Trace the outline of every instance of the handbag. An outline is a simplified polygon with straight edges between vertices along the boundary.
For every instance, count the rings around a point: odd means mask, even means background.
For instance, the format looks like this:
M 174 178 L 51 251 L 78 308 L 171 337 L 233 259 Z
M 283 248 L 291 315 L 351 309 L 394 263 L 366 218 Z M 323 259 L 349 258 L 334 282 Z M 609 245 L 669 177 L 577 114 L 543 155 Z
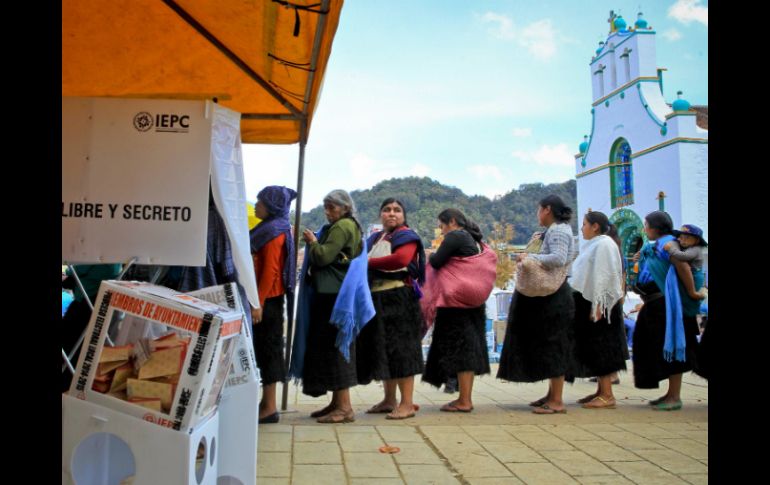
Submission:
M 526 258 L 517 265 L 515 280 L 515 290 L 524 295 L 530 297 L 540 297 L 552 295 L 560 288 L 566 279 L 569 265 L 566 265 L 555 268 L 547 268 L 538 260 L 534 258 Z M 543 233 L 538 238 L 531 240 L 527 247 L 526 252 L 539 253 L 541 249 L 544 237 Z
M 552 295 L 560 288 L 566 279 L 568 265 L 561 266 L 556 268 L 546 268 L 539 260 L 532 258 L 527 258 L 518 265 L 517 269 L 515 290 L 524 295 L 530 297 L 540 297 Z

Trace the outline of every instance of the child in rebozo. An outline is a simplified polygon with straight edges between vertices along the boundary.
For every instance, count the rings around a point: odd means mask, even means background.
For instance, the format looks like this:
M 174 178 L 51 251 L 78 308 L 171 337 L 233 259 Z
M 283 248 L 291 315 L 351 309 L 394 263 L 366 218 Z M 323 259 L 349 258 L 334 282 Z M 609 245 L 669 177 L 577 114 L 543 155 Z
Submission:
M 694 280 L 697 274 L 703 274 L 703 249 L 707 247 L 707 243 L 703 238 L 703 230 L 697 226 L 690 224 L 684 224 L 679 231 L 676 230 L 672 231 L 679 241 L 672 241 L 664 246 L 672 258 L 689 264 L 693 275 L 693 280 L 684 280 L 683 284 L 690 298 L 697 300 L 702 300 L 706 298 L 707 294 L 705 287 L 696 291 Z

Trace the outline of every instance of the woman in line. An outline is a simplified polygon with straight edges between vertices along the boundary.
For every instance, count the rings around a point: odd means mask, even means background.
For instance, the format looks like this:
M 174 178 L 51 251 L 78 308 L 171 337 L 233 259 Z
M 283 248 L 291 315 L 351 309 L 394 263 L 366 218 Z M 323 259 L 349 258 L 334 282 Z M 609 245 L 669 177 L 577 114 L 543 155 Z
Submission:
M 446 383 L 449 377 L 457 376 L 459 387 L 459 398 L 444 405 L 439 410 L 446 412 L 469 412 L 473 411 L 472 394 L 474 375 L 489 374 L 490 370 L 485 331 L 486 325 L 485 302 L 493 286 L 488 284 L 488 291 L 479 299 L 481 303 L 473 306 L 439 306 L 435 310 L 435 326 L 422 380 L 437 387 Z M 430 266 L 436 271 L 428 275 L 428 287 L 432 284 L 430 278 L 447 270 L 453 259 L 473 257 L 482 253 L 482 234 L 478 226 L 470 220 L 459 210 L 450 208 L 441 212 L 438 217 L 439 227 L 445 238 L 438 249 L 429 259 Z M 463 276 L 473 278 L 482 278 L 483 260 L 479 259 L 476 275 L 469 271 Z M 491 283 L 494 284 L 494 267 L 491 273 Z M 474 260 L 468 259 L 469 264 L 474 264 Z M 497 264 L 495 256 L 492 265 Z M 494 253 L 486 247 L 486 252 Z M 430 319 L 430 311 L 425 316 Z M 468 292 L 461 289 L 459 293 Z
M 572 266 L 572 274 L 568 281 L 574 291 L 575 313 L 574 331 L 575 335 L 575 367 L 570 374 L 575 377 L 597 377 L 598 387 L 596 392 L 579 400 L 583 407 L 589 409 L 615 408 L 616 402 L 612 390 L 613 375 L 618 371 L 626 369 L 627 350 L 622 307 L 623 287 L 623 275 L 619 240 L 612 237 L 615 233 L 614 228 L 604 213 L 593 211 L 584 216 L 581 232 L 586 243 Z
M 497 377 L 512 382 L 537 382 L 549 378 L 549 389 L 546 396 L 530 404 L 535 414 L 547 414 L 566 413 L 562 397 L 565 375 L 572 368 L 573 350 L 573 325 L 575 306 L 571 288 L 567 282 L 565 272 L 565 280 L 555 293 L 540 297 L 528 297 L 516 290 L 511 301 L 507 327 Z M 539 202 L 537 214 L 539 224 L 547 229 L 541 236 L 543 243 L 539 254 L 521 253 L 516 260 L 520 263 L 527 258 L 537 259 L 548 270 L 567 270 L 576 255 L 574 237 L 569 222 L 573 211 L 557 195 L 549 195 Z
M 362 331 L 357 340 L 357 366 L 358 384 L 365 385 L 374 380 L 383 381 L 385 395 L 382 401 L 369 409 L 366 413 L 388 413 L 386 419 L 406 419 L 414 416 L 419 407 L 413 403 L 414 377 L 423 371 L 423 360 L 420 333 L 422 317 L 418 299 L 419 284 L 425 281 L 425 256 L 421 239 L 407 224 L 406 210 L 401 202 L 394 198 L 388 198 L 381 204 L 380 213 L 383 231 L 372 234 L 368 240 L 370 286 L 376 314 Z M 397 402 L 396 387 L 401 391 L 401 402 Z
M 334 190 L 323 199 L 325 215 L 329 223 L 323 227 L 318 238 L 307 228 L 303 233 L 309 265 L 309 276 L 314 292 L 310 302 L 309 323 L 302 375 L 303 393 L 315 397 L 332 392 L 332 400 L 326 407 L 310 414 L 320 423 L 342 423 L 355 421 L 354 413 L 350 399 L 349 387 L 357 385 L 355 340 L 350 346 L 348 361 L 338 349 L 336 343 L 341 330 L 331 323 L 333 310 L 352 260 L 362 252 L 362 229 L 355 217 L 355 206 L 349 194 L 342 190 Z
M 258 193 L 254 213 L 262 221 L 250 231 L 251 250 L 255 273 L 257 280 L 260 308 L 252 310 L 253 342 L 263 388 L 261 401 L 259 407 L 259 424 L 276 423 L 280 420 L 276 402 L 276 383 L 285 381 L 286 371 L 283 352 L 283 331 L 284 295 L 293 294 L 296 264 L 293 258 L 294 245 L 289 218 L 290 205 L 297 195 L 294 190 L 280 186 L 267 186 Z
M 692 370 L 696 363 L 697 336 L 698 332 L 697 317 L 700 301 L 689 298 L 678 275 L 690 273 L 687 263 L 670 258 L 667 247 L 673 239 L 673 223 L 669 215 L 662 211 L 654 211 L 645 217 L 644 228 L 649 240 L 640 253 L 639 264 L 640 272 L 635 290 L 641 295 L 644 303 L 637 319 L 633 342 L 633 366 L 635 387 L 642 389 L 657 389 L 661 380 L 668 379 L 669 385 L 666 395 L 649 402 L 656 410 L 673 411 L 682 409 L 681 388 L 683 373 Z M 699 291 L 703 284 L 703 277 L 695 278 L 695 290 Z

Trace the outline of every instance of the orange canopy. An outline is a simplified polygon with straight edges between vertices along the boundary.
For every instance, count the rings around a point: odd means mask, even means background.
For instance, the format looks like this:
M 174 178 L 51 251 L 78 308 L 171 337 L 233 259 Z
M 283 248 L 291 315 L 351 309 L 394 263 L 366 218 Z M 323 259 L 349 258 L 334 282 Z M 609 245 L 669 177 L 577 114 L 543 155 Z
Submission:
M 242 114 L 241 129 L 243 143 L 292 144 L 307 138 L 339 20 L 343 0 L 68 0 L 62 2 L 62 95 L 183 99 L 217 98 L 219 103 Z

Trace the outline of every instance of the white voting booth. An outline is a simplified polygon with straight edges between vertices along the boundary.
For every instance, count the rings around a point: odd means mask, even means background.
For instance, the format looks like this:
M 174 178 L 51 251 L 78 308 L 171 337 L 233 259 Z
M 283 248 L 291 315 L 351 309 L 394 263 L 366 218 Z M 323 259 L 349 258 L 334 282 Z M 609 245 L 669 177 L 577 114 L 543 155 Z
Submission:
M 99 264 L 133 261 L 143 264 L 205 266 L 209 189 L 226 226 L 239 279 L 250 302 L 256 307 L 258 299 L 249 246 L 245 191 L 240 143 L 240 114 L 208 101 L 63 97 L 62 102 L 62 260 L 67 263 Z M 137 407 L 157 405 L 156 400 L 140 399 L 114 404 L 106 394 L 90 393 L 96 380 L 87 360 L 119 347 L 116 334 L 96 338 L 99 314 L 95 306 L 70 392 L 62 396 L 62 484 L 192 484 L 243 485 L 256 483 L 256 463 L 259 381 L 250 330 L 241 317 L 228 346 L 223 342 L 233 331 L 232 326 L 217 330 L 215 348 L 208 358 L 232 359 L 229 366 L 201 390 L 197 404 L 198 420 L 181 418 L 179 381 L 171 411 L 167 401 L 159 412 L 134 412 Z M 244 314 L 237 291 L 235 285 L 206 288 L 190 296 L 215 304 L 224 312 Z M 178 298 L 161 291 L 153 298 Z M 131 306 L 124 307 L 119 314 L 131 316 Z M 188 362 L 195 347 L 185 347 Z M 197 334 L 186 338 L 200 344 Z M 77 393 L 78 373 L 83 378 Z
M 218 485 L 241 485 L 256 484 L 257 464 L 257 434 L 259 413 L 258 408 L 260 397 L 260 380 L 252 340 L 252 333 L 244 318 L 242 330 L 237 340 L 231 368 L 219 404 L 219 436 L 223 449 L 218 458 Z M 190 294 L 204 300 L 210 301 L 229 308 L 242 311 L 243 307 L 234 284 L 230 283 L 222 286 L 200 290 Z

